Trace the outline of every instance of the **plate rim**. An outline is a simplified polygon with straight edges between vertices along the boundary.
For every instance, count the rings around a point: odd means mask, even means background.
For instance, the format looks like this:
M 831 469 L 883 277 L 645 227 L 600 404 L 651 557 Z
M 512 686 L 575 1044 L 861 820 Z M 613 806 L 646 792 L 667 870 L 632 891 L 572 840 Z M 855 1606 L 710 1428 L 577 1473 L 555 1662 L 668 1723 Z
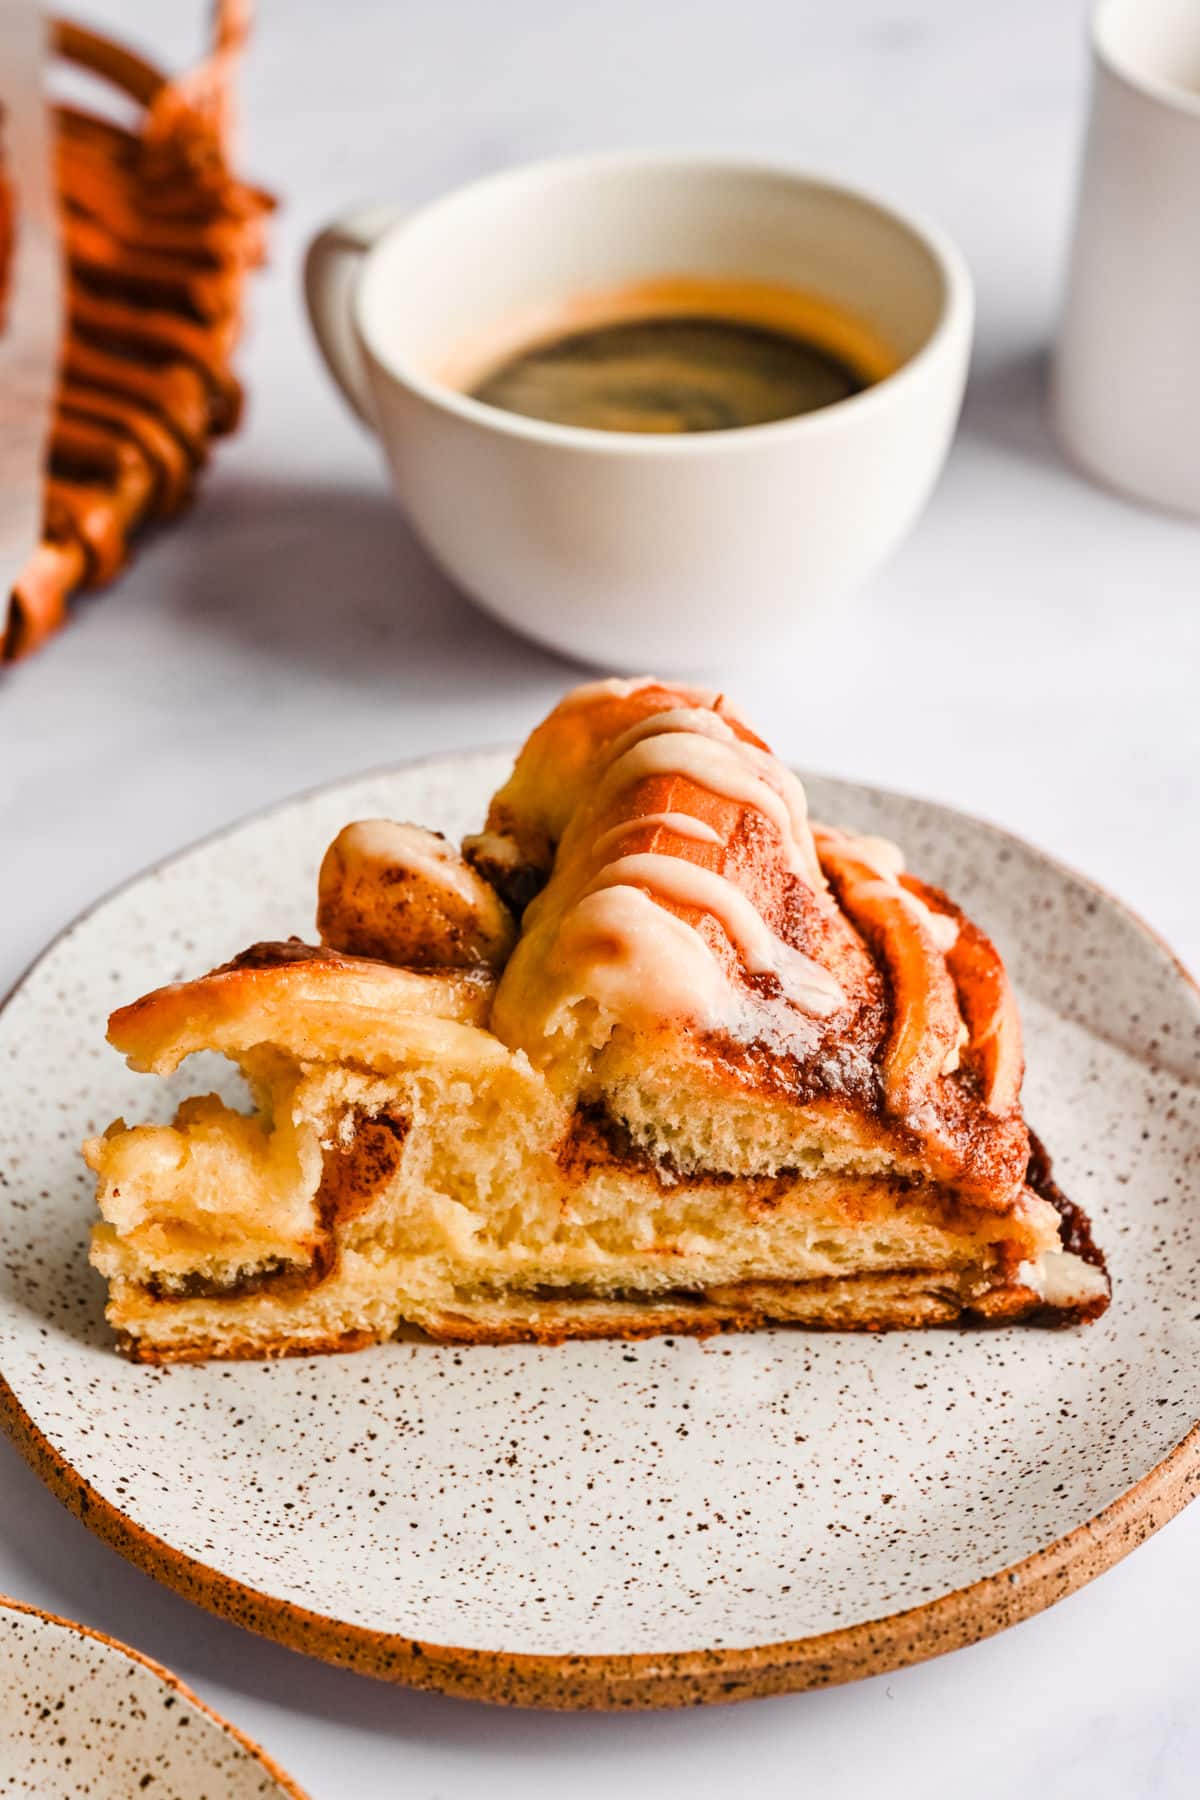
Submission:
M 906 1667 L 981 1640 L 1042 1611 L 1112 1567 L 1179 1513 L 1200 1491 L 1200 1418 L 1161 1461 L 1091 1518 L 1015 1563 L 927 1602 L 826 1632 L 762 1645 L 628 1654 L 486 1650 L 440 1644 L 338 1619 L 263 1592 L 178 1549 L 139 1524 L 89 1483 L 45 1436 L 0 1370 L 0 1427 L 54 1496 L 97 1536 L 150 1576 L 217 1616 L 326 1662 L 393 1683 L 492 1703 L 566 1710 L 637 1710 L 719 1703 L 831 1686 Z M 154 861 L 100 895 L 56 932 L 0 1001 L 0 1015 L 67 935 L 119 895 L 203 848 L 311 798 L 376 778 L 514 752 L 513 744 L 480 746 L 385 763 L 319 783 L 255 808 Z M 806 769 L 801 778 L 835 780 L 892 798 L 928 805 L 1005 840 L 1098 897 L 1168 958 L 1179 978 L 1200 998 L 1200 983 L 1158 931 L 1101 884 L 1012 831 L 948 803 L 868 782 Z M 263 1760 L 289 1793 L 306 1798 L 259 1748 L 151 1659 L 100 1632 L 89 1632 L 163 1674 Z
M 33 1618 L 82 1638 L 94 1640 L 144 1668 L 246 1751 L 292 1800 L 309 1800 L 309 1796 L 254 1739 L 208 1704 L 178 1675 L 151 1656 L 101 1630 L 0 1592 L 0 1613 L 13 1613 Z

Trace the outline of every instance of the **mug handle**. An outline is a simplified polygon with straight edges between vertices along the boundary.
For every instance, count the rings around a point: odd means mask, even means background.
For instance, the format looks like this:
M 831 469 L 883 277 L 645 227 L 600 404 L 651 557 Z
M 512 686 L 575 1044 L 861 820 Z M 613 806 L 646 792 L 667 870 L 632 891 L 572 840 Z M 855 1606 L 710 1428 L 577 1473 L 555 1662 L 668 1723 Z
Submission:
M 395 203 L 380 203 L 356 208 L 331 222 L 310 242 L 304 265 L 304 292 L 310 322 L 325 363 L 348 404 L 364 424 L 375 430 L 375 420 L 369 383 L 354 323 L 353 304 L 359 266 L 365 256 L 389 229 L 404 217 L 404 210 Z

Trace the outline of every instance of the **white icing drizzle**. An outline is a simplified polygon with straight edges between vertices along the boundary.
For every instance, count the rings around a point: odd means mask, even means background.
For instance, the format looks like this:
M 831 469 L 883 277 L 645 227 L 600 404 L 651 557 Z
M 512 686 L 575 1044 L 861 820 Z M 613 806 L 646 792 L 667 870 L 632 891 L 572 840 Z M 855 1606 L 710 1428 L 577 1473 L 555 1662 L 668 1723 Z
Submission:
M 621 841 L 644 827 L 662 826 L 685 840 L 720 846 L 724 840 L 710 824 L 687 813 L 671 810 L 620 820 L 591 843 L 589 862 L 602 865 L 586 890 L 558 921 L 551 961 L 556 968 L 559 997 L 552 1008 L 548 1029 L 584 994 L 610 1015 L 650 1025 L 669 1017 L 681 1017 L 786 1051 L 815 1026 L 806 1021 L 827 1018 L 846 1002 L 842 989 L 828 969 L 779 938 L 735 881 L 684 856 L 651 852 L 619 855 Z M 678 704 L 638 720 L 604 748 L 602 778 L 588 806 L 588 817 L 599 820 L 625 790 L 647 777 L 676 777 L 761 814 L 777 831 L 786 865 L 828 906 L 826 886 L 813 841 L 802 784 L 767 751 L 742 739 L 715 707 L 723 702 L 718 692 L 680 688 Z M 773 974 L 783 993 L 772 997 L 741 986 L 699 930 L 667 909 L 674 904 L 709 914 L 724 930 L 748 974 Z M 598 682 L 577 690 L 569 700 L 585 705 L 635 693 L 655 682 L 645 679 Z
M 641 888 L 614 884 L 587 894 L 564 916 L 557 935 L 554 959 L 574 976 L 580 969 L 587 970 L 583 991 L 598 1004 L 629 1023 L 657 1024 L 664 1019 L 687 1018 L 709 1028 L 730 1024 L 737 1003 L 726 974 L 704 939 L 688 924 L 660 906 Z M 548 1029 L 553 1030 L 557 1021 L 552 1014 Z
M 1036 1262 L 1022 1263 L 1017 1270 L 1017 1280 L 1032 1288 L 1048 1305 L 1061 1308 L 1080 1305 L 1108 1296 L 1109 1285 L 1105 1274 L 1073 1251 L 1046 1251 Z
M 822 894 L 827 886 L 816 852 L 808 817 L 807 798 L 802 784 L 797 776 L 769 751 L 737 739 L 739 753 L 776 788 L 787 808 L 791 824 L 792 838 L 801 861 L 797 870 L 816 894 Z
M 960 927 L 953 917 L 937 912 L 899 882 L 899 877 L 905 867 L 904 857 L 900 847 L 886 838 L 843 832 L 828 828 L 827 834 L 851 849 L 854 855 L 878 876 L 881 886 L 893 897 L 898 897 L 912 917 L 925 928 L 937 949 L 944 955 L 957 943 Z
M 477 907 L 479 898 L 478 878 L 453 848 L 431 832 L 415 825 L 385 820 L 358 821 L 351 829 L 355 835 L 355 849 L 360 854 L 392 866 L 410 870 L 432 885 L 447 890 L 472 908 Z
M 885 838 L 867 835 L 860 836 L 834 828 L 822 827 L 825 836 L 845 847 L 877 877 L 874 881 L 861 884 L 863 893 L 875 892 L 888 899 L 899 900 L 911 917 L 927 934 L 936 949 L 943 957 L 954 947 L 959 935 L 958 923 L 953 917 L 936 912 L 900 882 L 899 877 L 905 867 L 903 853 L 895 843 Z M 969 1041 L 969 1031 L 960 1016 L 955 1041 L 943 1060 L 941 1071 L 945 1076 L 954 1073 L 960 1066 L 961 1054 Z
M 658 678 L 646 675 L 632 678 L 613 677 L 581 685 L 568 694 L 559 705 L 589 704 L 605 698 L 627 698 L 649 687 L 659 685 Z
M 881 877 L 876 883 L 864 884 L 863 891 L 867 892 L 876 887 L 899 899 L 909 913 L 928 933 L 938 951 L 944 955 L 956 944 L 959 933 L 957 922 L 949 916 L 935 912 L 918 897 L 898 882 Z
M 910 912 L 915 912 L 926 926 L 937 948 L 944 954 L 954 948 L 959 936 L 959 926 L 956 920 L 949 915 L 937 912 L 928 906 L 907 888 L 901 887 L 904 903 Z
M 891 840 L 875 835 L 853 835 L 847 834 L 861 860 L 882 876 L 896 879 L 905 869 L 905 861 L 903 853 L 899 846 Z
M 646 852 L 621 858 L 601 871 L 592 884 L 591 891 L 620 886 L 644 886 L 653 895 L 710 913 L 717 919 L 741 954 L 748 972 L 774 974 L 787 998 L 799 1009 L 817 1017 L 829 1017 L 844 1001 L 842 990 L 831 974 L 820 964 L 784 942 L 772 930 L 744 894 L 726 877 L 682 858 Z
M 662 827 L 685 839 L 720 846 L 724 841 L 713 827 L 687 813 L 664 811 L 622 821 L 601 835 L 592 847 L 594 855 L 599 856 L 625 837 L 645 828 Z
M 808 880 L 807 860 L 794 835 L 792 816 L 782 797 L 749 767 L 740 753 L 743 746 L 735 740 L 726 743 L 687 732 L 676 732 L 642 739 L 617 758 L 608 769 L 597 802 L 601 811 L 615 794 L 638 781 L 656 775 L 683 777 L 718 795 L 757 810 L 770 820 L 780 834 L 788 867 Z
M 689 732 L 724 741 L 736 741 L 736 734 L 720 715 L 705 707 L 677 707 L 647 716 L 634 724 L 612 741 L 607 750 L 608 761 L 614 761 L 635 744 L 647 738 L 681 732 Z
M 685 766 L 671 770 L 658 764 L 652 772 L 685 774 L 710 790 L 752 806 L 769 817 L 782 837 L 791 871 L 800 875 L 817 895 L 824 892 L 826 885 L 812 840 L 804 791 L 797 777 L 768 751 L 740 739 L 723 717 L 702 707 L 679 707 L 645 717 L 615 739 L 609 749 L 610 774 L 640 744 L 665 736 L 694 745 L 697 739 L 724 747 L 726 768 L 734 758 L 755 775 L 761 785 L 750 789 L 745 783 L 717 786 L 712 777 L 722 764 L 710 751 L 682 749 Z M 706 764 L 707 777 L 697 771 L 698 759 Z

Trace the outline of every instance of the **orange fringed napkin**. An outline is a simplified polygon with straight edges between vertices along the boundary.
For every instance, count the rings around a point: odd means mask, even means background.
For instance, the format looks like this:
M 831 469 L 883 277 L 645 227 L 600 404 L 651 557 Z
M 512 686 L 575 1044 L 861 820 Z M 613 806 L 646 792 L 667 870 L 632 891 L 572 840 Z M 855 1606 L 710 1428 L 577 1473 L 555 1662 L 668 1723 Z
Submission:
M 12 589 L 0 654 L 6 661 L 32 652 L 65 621 L 67 597 L 77 588 L 103 585 L 121 568 L 135 535 L 146 523 L 171 517 L 185 504 L 213 437 L 232 431 L 240 415 L 241 389 L 231 370 L 246 272 L 264 258 L 264 217 L 274 203 L 233 175 L 228 160 L 232 80 L 247 31 L 246 7 L 224 0 L 216 7 L 213 49 L 204 64 L 182 79 L 170 80 L 143 59 L 79 26 L 61 22 L 52 29 L 56 54 L 104 79 L 144 110 L 136 131 L 69 106 L 55 107 L 56 175 L 64 255 L 65 344 L 47 454 L 43 539 Z

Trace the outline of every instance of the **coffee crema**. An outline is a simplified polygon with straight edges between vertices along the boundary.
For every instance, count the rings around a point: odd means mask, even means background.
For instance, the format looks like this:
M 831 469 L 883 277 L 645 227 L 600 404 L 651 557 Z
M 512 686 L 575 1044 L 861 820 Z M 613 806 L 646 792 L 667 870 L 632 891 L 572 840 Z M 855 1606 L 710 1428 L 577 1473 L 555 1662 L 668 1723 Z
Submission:
M 671 277 L 584 296 L 509 321 L 488 343 L 464 348 L 443 378 L 483 403 L 536 420 L 603 431 L 650 434 L 721 431 L 777 421 L 811 412 L 856 394 L 893 371 L 898 360 L 873 329 L 846 309 L 803 291 L 768 283 Z

